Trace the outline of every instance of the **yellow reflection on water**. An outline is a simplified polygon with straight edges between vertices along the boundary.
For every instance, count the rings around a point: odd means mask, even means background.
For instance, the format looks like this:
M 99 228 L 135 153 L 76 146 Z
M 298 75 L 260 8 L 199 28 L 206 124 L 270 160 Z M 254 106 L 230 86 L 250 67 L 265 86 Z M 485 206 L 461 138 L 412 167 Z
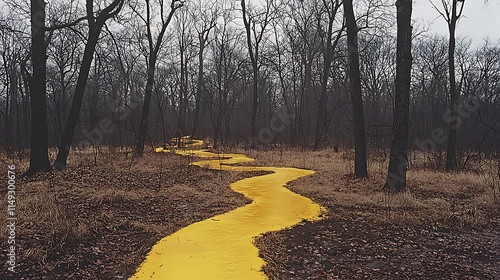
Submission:
M 309 220 L 319 220 L 320 206 L 309 199 L 292 192 L 283 186 L 288 182 L 314 173 L 314 171 L 294 168 L 230 166 L 232 164 L 250 162 L 254 160 L 241 154 L 216 154 L 201 150 L 185 150 L 176 152 L 183 155 L 193 155 L 209 159 L 193 163 L 195 165 L 212 169 L 238 171 L 274 171 L 272 174 L 257 176 L 241 180 L 231 184 L 231 188 L 251 199 L 252 203 L 220 215 L 190 225 L 161 240 L 155 244 L 145 260 L 130 279 L 235 279 L 268 279 L 261 270 L 265 262 L 258 256 L 258 250 L 253 244 L 254 238 L 266 232 L 280 230 L 295 225 L 304 219 Z M 204 143 L 200 140 L 190 140 L 198 146 Z M 166 151 L 159 147 L 156 152 Z

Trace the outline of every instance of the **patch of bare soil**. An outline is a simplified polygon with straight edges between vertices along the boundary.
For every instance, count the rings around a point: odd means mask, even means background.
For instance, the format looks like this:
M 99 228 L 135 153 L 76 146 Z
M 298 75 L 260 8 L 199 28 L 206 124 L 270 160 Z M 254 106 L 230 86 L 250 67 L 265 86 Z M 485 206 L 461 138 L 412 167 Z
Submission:
M 398 195 L 386 195 L 381 190 L 385 177 L 385 163 L 370 165 L 370 178 L 363 180 L 351 178 L 348 166 L 353 163 L 326 150 L 321 153 L 310 153 L 294 160 L 292 154 L 285 160 L 289 163 L 311 168 L 316 166 L 317 174 L 290 183 L 290 189 L 315 201 L 328 208 L 327 218 L 318 222 L 304 222 L 288 230 L 268 233 L 255 240 L 261 256 L 267 263 L 264 270 L 270 279 L 479 279 L 497 279 L 500 274 L 500 209 L 496 195 L 500 186 L 496 173 L 491 176 L 473 173 L 443 173 L 421 170 L 410 170 L 408 182 L 409 192 Z M 261 155 L 262 158 L 274 159 L 274 165 L 287 164 L 274 155 Z
M 478 230 L 467 230 L 451 231 L 445 228 L 421 227 L 404 227 L 369 221 L 360 216 L 344 212 L 316 223 L 305 223 L 285 231 L 266 234 L 257 242 L 261 255 L 267 263 L 263 271 L 272 279 L 496 279 L 500 273 L 500 245 L 498 227 Z
M 258 175 L 259 172 L 236 173 L 209 170 L 187 165 L 186 160 L 171 154 L 150 154 L 136 163 L 121 157 L 107 161 L 97 166 L 70 168 L 63 173 L 57 172 L 18 179 L 17 207 L 18 221 L 16 228 L 17 261 L 16 274 L 8 274 L 6 263 L 2 262 L 0 270 L 0 279 L 126 279 L 131 276 L 154 244 L 162 238 L 190 224 L 250 203 L 244 196 L 229 190 L 230 183 L 248 177 Z M 3 260 L 6 253 L 6 229 L 1 230 Z M 6 199 L 4 191 L 1 198 L 3 210 Z M 5 221 L 6 217 L 4 212 L 0 218 Z

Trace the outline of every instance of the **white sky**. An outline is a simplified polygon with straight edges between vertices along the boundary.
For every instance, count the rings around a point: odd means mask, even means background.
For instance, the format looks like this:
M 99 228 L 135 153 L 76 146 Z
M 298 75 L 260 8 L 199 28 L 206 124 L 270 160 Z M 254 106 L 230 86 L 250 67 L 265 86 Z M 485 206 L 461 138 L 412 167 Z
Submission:
M 457 37 L 467 37 L 472 39 L 472 48 L 482 44 L 484 38 L 489 37 L 492 43 L 497 42 L 500 38 L 500 0 L 489 0 L 486 5 L 483 0 L 465 0 L 463 15 L 457 26 Z M 415 0 L 412 18 L 416 20 L 419 26 L 429 26 L 429 31 L 435 33 L 446 35 L 448 34 L 447 25 L 445 21 L 433 7 L 428 0 Z M 441 0 L 432 0 L 438 8 L 442 8 Z

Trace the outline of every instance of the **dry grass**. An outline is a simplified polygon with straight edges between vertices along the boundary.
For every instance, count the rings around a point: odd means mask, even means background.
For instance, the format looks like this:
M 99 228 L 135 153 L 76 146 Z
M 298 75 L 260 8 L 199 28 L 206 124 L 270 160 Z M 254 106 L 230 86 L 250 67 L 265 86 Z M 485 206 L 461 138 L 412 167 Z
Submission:
M 31 184 L 27 184 L 24 189 L 32 188 L 36 188 L 36 191 L 18 195 L 18 204 L 19 222 L 20 226 L 32 227 L 33 230 L 40 226 L 49 230 L 49 235 L 53 240 L 48 244 L 54 246 L 47 249 L 50 251 L 59 248 L 66 242 L 71 242 L 81 240 L 89 233 L 89 225 L 80 220 L 75 220 L 70 217 L 66 207 L 60 200 L 61 190 L 49 185 L 41 183 L 35 183 Z
M 104 279 L 127 278 L 140 263 L 153 244 L 160 239 L 187 225 L 230 210 L 249 202 L 244 196 L 231 191 L 228 184 L 251 175 L 247 174 L 210 171 L 187 165 L 190 159 L 175 155 L 147 153 L 143 158 L 133 159 L 130 152 L 101 148 L 97 154 L 93 149 L 72 154 L 66 171 L 38 175 L 32 178 L 17 178 L 17 206 L 18 221 L 16 225 L 16 237 L 20 275 L 32 278 L 66 279 L 75 277 L 81 279 Z M 26 160 L 7 159 L 4 155 L 0 155 L 5 164 L 16 164 L 18 175 L 29 167 Z M 6 241 L 7 231 L 5 227 L 0 231 L 0 238 Z M 0 211 L 0 219 L 6 220 L 7 211 Z M 6 207 L 5 192 L 2 192 L 2 207 Z M 1 268 L 0 279 L 7 268 Z
M 146 195 L 143 193 L 138 193 L 135 191 L 130 191 L 117 188 L 106 189 L 98 192 L 89 192 L 86 196 L 90 198 L 95 204 L 117 204 L 129 202 L 143 198 Z
M 72 218 L 65 204 L 61 202 L 61 189 L 50 184 L 50 182 L 30 182 L 23 186 L 18 186 L 16 201 L 16 213 L 18 220 L 16 221 L 17 241 L 22 244 L 22 240 L 28 238 L 32 238 L 43 241 L 39 247 L 25 248 L 19 250 L 22 254 L 18 256 L 19 262 L 36 259 L 41 264 L 46 263 L 50 255 L 62 249 L 67 243 L 78 242 L 86 238 L 90 231 L 90 225 L 85 221 Z M 0 219 L 6 220 L 6 214 L 3 210 L 0 215 Z M 1 234 L 2 238 L 6 238 L 6 231 L 2 230 Z M 20 235 L 25 233 L 25 237 Z
M 269 151 L 253 152 L 252 156 L 269 165 L 290 166 L 315 169 L 317 174 L 289 183 L 289 188 L 327 207 L 329 217 L 314 223 L 304 223 L 280 232 L 268 233 L 257 239 L 256 243 L 262 257 L 267 263 L 263 271 L 272 279 L 497 279 L 499 274 L 498 256 L 500 216 L 498 194 L 500 181 L 496 162 L 474 166 L 474 170 L 450 173 L 436 171 L 414 159 L 407 176 L 407 192 L 389 195 L 382 190 L 386 176 L 388 162 L 382 156 L 371 156 L 369 160 L 369 179 L 353 179 L 353 151 L 335 152 L 328 149 L 321 151 Z
M 356 211 L 360 214 L 381 221 L 397 224 L 413 225 L 434 224 L 453 226 L 483 226 L 489 223 L 489 217 L 498 217 L 500 206 L 499 199 L 500 177 L 497 173 L 497 164 L 493 161 L 469 171 L 449 173 L 427 169 L 420 160 L 426 160 L 424 155 L 413 156 L 413 161 L 407 176 L 408 187 L 407 192 L 400 194 L 386 194 L 382 189 L 386 176 L 388 161 L 380 157 L 372 156 L 368 162 L 369 179 L 356 179 L 352 177 L 353 171 L 353 151 L 345 151 L 337 153 L 332 149 L 316 151 L 288 150 L 284 149 L 271 151 L 246 151 L 249 156 L 256 158 L 259 165 L 290 166 L 316 170 L 316 174 L 299 182 L 290 183 L 292 189 L 306 196 L 311 197 L 320 203 L 330 208 L 339 206 Z M 337 215 L 334 211 L 330 215 Z
M 100 264 L 91 264 L 85 270 L 100 273 L 105 266 L 107 278 L 123 277 L 134 268 L 157 240 L 189 224 L 229 210 L 249 202 L 245 198 L 230 191 L 227 185 L 250 174 L 215 172 L 186 166 L 193 158 L 176 156 L 169 154 L 146 154 L 142 159 L 132 159 L 131 151 L 108 148 L 101 148 L 97 151 L 92 149 L 72 153 L 69 162 L 69 169 L 64 173 L 55 173 L 18 181 L 17 207 L 20 249 L 19 263 L 23 264 L 26 271 L 44 271 L 39 275 L 51 275 L 49 269 L 58 269 L 58 264 L 80 263 L 81 254 L 93 260 L 100 260 Z M 381 157 L 372 156 L 369 160 L 369 179 L 353 179 L 353 151 L 336 152 L 332 149 L 317 151 L 282 149 L 263 151 L 248 151 L 242 150 L 231 150 L 257 159 L 254 165 L 296 167 L 316 170 L 316 174 L 290 183 L 290 189 L 311 198 L 327 208 L 330 216 L 341 215 L 348 212 L 369 221 L 412 226 L 482 227 L 488 225 L 499 216 L 500 179 L 496 163 L 492 162 L 466 172 L 447 173 L 431 170 L 423 162 L 426 156 L 418 155 L 413 157 L 411 168 L 408 173 L 408 191 L 401 194 L 389 195 L 382 191 L 388 162 Z M 5 164 L 16 164 L 18 173 L 28 167 L 27 160 L 9 159 L 0 153 L 0 160 Z M 0 231 L 0 236 L 4 241 L 7 232 L 5 228 Z M 0 211 L 0 219 L 6 220 L 6 211 Z M 2 206 L 6 202 L 2 192 Z M 55 158 L 55 151 L 51 151 L 51 157 Z M 82 278 L 93 278 L 86 274 Z M 112 256 L 105 250 L 112 250 Z M 120 246 L 128 246 L 125 251 Z

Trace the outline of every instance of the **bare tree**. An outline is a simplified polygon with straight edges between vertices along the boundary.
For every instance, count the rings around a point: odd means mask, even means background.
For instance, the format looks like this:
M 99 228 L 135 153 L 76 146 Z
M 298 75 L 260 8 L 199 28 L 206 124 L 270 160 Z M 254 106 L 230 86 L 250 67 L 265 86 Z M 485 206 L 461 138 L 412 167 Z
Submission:
M 183 6 L 183 1 L 177 0 L 172 0 L 170 4 L 170 9 L 167 15 L 164 14 L 165 9 L 163 0 L 158 1 L 160 12 L 160 16 L 161 22 L 159 32 L 155 37 L 153 29 L 154 28 L 150 0 L 146 0 L 146 16 L 144 17 L 139 10 L 134 9 L 137 14 L 146 26 L 146 33 L 148 45 L 147 70 L 147 80 L 141 116 L 138 133 L 136 138 L 135 151 L 135 156 L 142 157 L 144 150 L 144 144 L 147 131 L 151 99 L 154 82 L 156 66 L 158 57 L 168 25 L 169 25 L 176 10 Z
M 94 11 L 94 0 L 87 0 L 86 5 L 87 19 L 89 28 L 88 33 L 87 42 L 85 46 L 84 55 L 80 67 L 77 82 L 69 115 L 59 147 L 57 158 L 54 164 L 54 168 L 61 170 L 65 169 L 67 164 L 67 160 L 73 140 L 75 131 L 78 121 L 83 101 L 85 91 L 94 56 L 94 54 L 100 35 L 102 29 L 107 20 L 117 15 L 121 10 L 125 0 L 114 0 L 107 6 L 96 14 Z
M 422 37 L 414 44 L 414 62 L 413 64 L 414 78 L 417 84 L 415 88 L 415 95 L 419 97 L 414 100 L 413 114 L 414 114 L 412 125 L 415 131 L 416 137 L 429 139 L 431 137 L 431 131 L 427 128 L 437 128 L 445 125 L 443 118 L 443 112 L 446 108 L 446 92 L 448 87 L 447 70 L 447 50 L 448 46 L 446 38 L 441 36 L 433 36 L 429 37 Z M 439 167 L 444 163 L 444 159 L 442 145 L 434 145 L 432 151 L 427 156 L 430 164 Z M 419 139 L 414 142 L 422 147 L 421 140 Z
M 185 132 L 186 129 L 189 93 L 189 68 L 190 62 L 195 55 L 193 51 L 194 43 L 195 39 L 193 35 L 193 27 L 187 9 L 179 11 L 175 16 L 175 28 L 177 35 L 177 47 L 179 51 L 178 58 L 179 56 L 179 102 L 177 118 L 177 137 L 178 141 L 177 144 L 179 148 L 181 144 L 181 138 Z
M 319 74 L 320 70 L 315 67 L 321 55 L 321 37 L 325 33 L 318 29 L 317 19 L 320 17 L 317 10 L 320 2 L 316 0 L 309 0 L 305 1 L 289 1 L 283 9 L 285 15 L 281 17 L 279 22 L 284 33 L 285 44 L 282 40 L 275 45 L 284 45 L 288 51 L 285 57 L 289 59 L 289 62 L 285 64 L 289 73 L 290 86 L 291 91 L 290 102 L 293 106 L 294 119 L 291 134 L 291 142 L 293 146 L 300 141 L 305 148 L 307 137 L 313 133 L 314 126 L 310 122 L 314 116 L 312 97 L 314 92 L 313 82 Z
M 366 148 L 365 131 L 363 105 L 361 86 L 361 80 L 359 60 L 358 37 L 357 38 L 358 29 L 353 9 L 352 0 L 343 0 L 344 13 L 346 18 L 349 68 L 349 84 L 353 109 L 353 123 L 354 133 L 355 155 L 355 169 L 354 173 L 357 178 L 365 178 L 368 176 L 366 158 Z
M 318 102 L 316 124 L 314 144 L 314 148 L 315 150 L 319 148 L 326 128 L 327 128 L 327 88 L 333 57 L 333 52 L 337 46 L 342 35 L 345 25 L 343 21 L 341 27 L 337 32 L 334 38 L 334 25 L 339 10 L 342 5 L 342 1 L 338 0 L 322 0 L 323 7 L 321 7 L 327 15 L 327 26 L 326 30 L 321 30 L 321 23 L 318 19 L 318 30 L 323 33 L 325 37 L 323 45 L 323 59 L 321 79 L 320 97 Z
M 25 174 L 30 175 L 42 171 L 47 171 L 51 169 L 50 162 L 48 156 L 48 130 L 47 113 L 46 90 L 46 57 L 45 34 L 45 19 L 46 17 L 44 0 L 31 0 L 31 26 L 32 40 L 31 53 L 33 68 L 33 73 L 30 80 L 31 120 L 31 141 L 30 166 L 28 170 Z
M 355 176 L 365 177 L 367 148 L 384 148 L 391 139 L 392 160 L 399 167 L 404 166 L 403 140 L 423 150 L 432 167 L 445 167 L 446 157 L 455 158 L 457 167 L 470 166 L 498 150 L 499 137 L 498 42 L 491 42 L 479 51 L 467 48 L 467 41 L 457 37 L 454 55 L 450 56 L 449 36 L 418 36 L 413 48 L 411 95 L 409 101 L 409 130 L 404 127 L 407 88 L 402 61 L 396 50 L 395 13 L 386 9 L 390 4 L 381 0 L 354 1 L 318 0 L 284 1 L 266 0 L 233 2 L 209 0 L 191 1 L 183 14 L 176 11 L 167 28 L 172 0 L 130 0 L 113 22 L 110 18 L 102 27 L 105 31 L 96 33 L 107 12 L 102 9 L 119 0 L 86 1 L 52 1 L 45 8 L 44 41 L 31 48 L 30 19 L 30 1 L 0 0 L 4 5 L 0 19 L 0 141 L 9 153 L 29 146 L 30 131 L 48 131 L 34 134 L 32 150 L 40 146 L 59 145 L 60 154 L 55 165 L 64 168 L 71 143 L 101 143 L 104 139 L 109 145 L 132 146 L 139 152 L 147 141 L 168 140 L 177 130 L 203 137 L 212 135 L 217 145 L 248 139 L 248 134 L 267 143 L 282 141 L 305 148 L 310 144 L 331 143 L 335 146 L 351 146 L 355 137 Z M 459 25 L 463 2 L 458 0 L 434 1 L 451 27 Z M 284 108 L 289 119 L 265 141 L 260 126 L 269 126 L 273 116 L 279 116 Z M 446 152 L 446 144 L 453 147 L 452 132 L 433 142 L 436 129 L 452 129 L 460 123 L 455 142 L 455 156 Z M 471 97 L 479 103 L 472 112 L 460 110 Z M 45 82 L 36 81 L 40 74 L 40 63 L 45 63 Z M 102 131 L 100 120 L 108 120 L 113 129 Z M 403 173 L 391 163 L 392 180 Z M 46 61 L 36 59 L 44 51 L 44 45 Z M 378 149 L 382 157 L 390 154 L 384 149 Z M 453 91 L 449 78 L 453 76 L 456 81 Z M 174 10 L 185 3 L 175 0 Z M 450 72 L 450 57 L 455 61 Z M 119 4 L 110 13 L 120 9 Z M 396 56 L 399 66 L 396 72 Z M 45 170 L 47 158 L 44 154 Z
M 391 147 L 390 158 L 386 183 L 385 182 L 384 189 L 391 192 L 402 192 L 406 190 L 407 154 L 409 122 L 409 106 L 411 77 L 412 57 L 411 52 L 412 30 L 411 22 L 412 8 L 412 0 L 399 0 L 396 2 L 397 12 L 397 44 L 396 67 L 396 85 Z
M 389 37 L 379 37 L 376 33 L 375 35 L 359 36 L 359 49 L 363 52 L 360 56 L 360 65 L 362 76 L 363 105 L 365 109 L 365 123 L 367 138 L 367 144 L 373 149 L 378 149 L 384 157 L 386 154 L 385 147 L 387 142 L 390 142 L 390 129 L 391 125 L 389 123 L 392 111 L 393 95 L 391 94 L 394 82 L 395 72 L 395 51 L 393 47 L 395 44 L 395 38 Z
M 81 56 L 82 49 L 81 47 L 82 43 L 77 34 L 73 30 L 67 29 L 58 30 L 58 36 L 53 36 L 47 50 L 49 59 L 47 69 L 48 87 L 49 91 L 47 96 L 49 100 L 48 106 L 49 112 L 49 124 L 51 124 L 54 138 L 56 143 L 60 143 L 64 127 L 64 119 L 67 115 L 69 108 L 69 104 L 71 100 L 70 93 L 75 84 L 78 72 L 78 60 Z
M 249 56 L 252 68 L 252 101 L 250 125 L 250 144 L 252 148 L 256 148 L 257 134 L 257 130 L 256 126 L 259 103 L 259 89 L 258 85 L 259 81 L 259 68 L 261 56 L 261 44 L 263 41 L 266 30 L 272 19 L 273 0 L 267 0 L 265 1 L 263 10 L 255 14 L 250 12 L 244 0 L 242 0 L 241 4 L 243 21 L 246 33 L 246 39 Z
M 236 98 L 235 93 L 239 91 L 235 87 L 238 80 L 243 62 L 243 55 L 238 51 L 242 48 L 242 43 L 238 34 L 231 26 L 233 19 L 230 11 L 226 10 L 222 12 L 222 23 L 214 30 L 214 39 L 211 45 L 210 59 L 212 63 L 209 68 L 211 70 L 207 75 L 207 83 L 206 87 L 207 93 L 207 103 L 210 113 L 213 130 L 213 134 L 214 148 L 218 148 L 223 138 L 223 121 L 230 119 L 231 108 Z
M 455 72 L 455 56 L 456 40 L 455 36 L 457 23 L 462 14 L 465 1 L 463 0 L 441 0 L 443 11 L 439 10 L 435 5 L 430 2 L 446 21 L 448 26 L 449 35 L 448 58 L 449 81 L 450 85 L 450 107 L 451 113 L 449 117 L 449 127 L 447 151 L 446 166 L 447 171 L 454 170 L 457 166 L 457 157 L 456 153 L 457 145 L 457 130 L 460 123 L 457 108 L 460 101 L 460 92 L 457 90 Z
M 200 1 L 199 6 L 196 6 L 196 10 L 191 13 L 191 16 L 195 23 L 194 27 L 196 31 L 198 39 L 198 73 L 196 85 L 195 107 L 193 124 L 191 134 L 194 138 L 198 129 L 200 121 L 201 107 L 203 102 L 204 80 L 204 52 L 209 42 L 210 32 L 217 26 L 217 19 L 219 15 L 218 6 L 216 2 L 211 3 L 208 9 L 204 8 Z

